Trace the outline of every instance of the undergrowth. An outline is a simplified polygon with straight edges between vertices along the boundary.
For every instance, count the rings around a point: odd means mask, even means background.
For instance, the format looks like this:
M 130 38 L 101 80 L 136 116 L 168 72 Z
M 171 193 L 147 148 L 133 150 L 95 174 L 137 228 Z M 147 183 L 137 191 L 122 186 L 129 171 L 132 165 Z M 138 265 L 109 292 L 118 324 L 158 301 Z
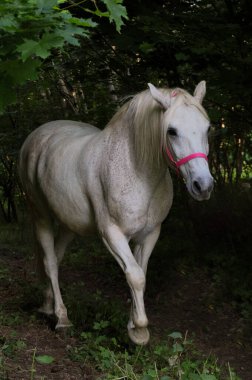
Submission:
M 72 360 L 88 363 L 95 366 L 97 370 L 101 373 L 97 380 L 196 380 L 238 380 L 238 378 L 228 365 L 224 367 L 219 366 L 216 358 L 211 356 L 204 358 L 197 352 L 193 343 L 185 334 L 184 338 L 179 332 L 175 332 L 168 334 L 162 339 L 155 342 L 151 342 L 147 347 L 143 346 L 138 347 L 132 346 L 125 347 L 122 343 L 119 343 L 117 338 L 107 334 L 107 329 L 110 325 L 109 321 L 102 320 L 99 322 L 95 322 L 92 330 L 80 333 L 80 344 L 76 347 L 68 347 L 69 355 Z
M 69 311 L 69 315 L 75 327 L 71 331 L 77 344 L 67 346 L 67 352 L 70 359 L 75 362 L 80 362 L 95 369 L 99 374 L 97 380 L 238 380 L 237 376 L 228 365 L 221 366 L 213 355 L 208 357 L 198 351 L 191 338 L 178 332 L 168 332 L 164 334 L 153 334 L 149 345 L 142 347 L 136 347 L 128 340 L 126 330 L 128 311 L 127 298 L 126 294 L 128 290 L 126 283 L 123 292 L 123 300 L 118 294 L 114 297 L 107 297 L 103 291 L 103 280 L 113 292 L 117 291 L 116 281 L 125 281 L 123 274 L 103 246 L 92 239 L 73 246 L 63 263 L 63 274 L 69 272 L 75 276 L 71 284 L 64 284 L 63 296 Z M 180 268 L 185 263 L 188 268 L 201 267 L 211 274 L 213 282 L 219 289 L 219 296 L 233 303 L 246 319 L 252 315 L 251 270 L 252 260 L 248 237 L 250 230 L 247 221 L 249 216 L 245 206 L 234 203 L 231 211 L 227 204 L 228 200 L 219 206 L 214 202 L 202 207 L 200 212 L 198 206 L 182 203 L 176 205 L 164 227 L 150 264 L 147 280 L 152 282 L 148 284 L 149 297 L 160 287 L 160 278 L 169 278 L 170 268 Z M 4 252 L 7 246 L 12 248 L 5 254 L 18 255 L 19 260 L 24 251 L 28 260 L 30 259 L 31 245 L 30 232 L 11 225 L 3 228 L 0 234 L 0 242 Z M 6 360 L 14 360 L 20 351 L 27 349 L 20 339 L 13 336 L 7 338 L 0 335 L 0 380 L 8 380 Z M 23 317 L 20 309 L 25 310 L 22 298 L 16 300 L 18 312 L 11 306 L 11 311 L 0 305 L 0 325 L 6 325 L 15 330 Z M 42 294 L 40 287 L 31 289 L 25 281 L 19 278 L 18 285 L 22 287 L 23 300 L 30 300 L 29 308 L 35 307 Z M 0 267 L 1 286 L 10 286 L 12 280 L 10 268 Z M 89 267 L 94 281 L 90 289 L 90 283 L 81 274 L 84 267 Z M 34 347 L 29 347 L 34 370 L 31 374 L 35 371 Z M 22 242 L 28 237 L 28 247 Z M 33 322 L 37 318 L 32 314 Z M 232 219 L 234 214 L 236 219 Z

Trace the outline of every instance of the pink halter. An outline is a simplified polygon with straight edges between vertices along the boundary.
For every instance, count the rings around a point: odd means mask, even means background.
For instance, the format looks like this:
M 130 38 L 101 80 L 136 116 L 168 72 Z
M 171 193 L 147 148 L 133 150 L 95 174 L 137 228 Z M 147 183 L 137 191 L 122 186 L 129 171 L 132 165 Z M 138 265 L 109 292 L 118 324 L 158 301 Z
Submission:
M 179 173 L 179 168 L 186 163 L 191 160 L 195 158 L 204 158 L 207 162 L 208 160 L 208 158 L 206 154 L 199 152 L 191 154 L 177 161 L 173 158 L 171 151 L 166 146 L 166 151 L 167 155 L 171 162 L 176 168 L 177 169 L 177 173 Z M 175 97 L 178 95 L 178 91 L 176 89 L 171 92 L 171 97 Z
M 172 154 L 168 148 L 167 146 L 166 148 L 166 152 L 168 157 L 174 166 L 175 166 L 177 170 L 183 165 L 189 161 L 195 158 L 204 158 L 207 162 L 208 160 L 208 158 L 206 154 L 199 152 L 191 154 L 177 161 L 175 161 L 172 155 Z

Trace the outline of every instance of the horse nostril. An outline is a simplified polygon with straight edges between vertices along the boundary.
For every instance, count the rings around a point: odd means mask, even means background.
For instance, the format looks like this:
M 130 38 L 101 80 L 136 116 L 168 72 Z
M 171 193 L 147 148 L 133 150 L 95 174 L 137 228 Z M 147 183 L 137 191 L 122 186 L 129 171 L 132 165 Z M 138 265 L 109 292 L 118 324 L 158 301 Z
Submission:
M 201 187 L 198 181 L 194 181 L 193 184 L 195 189 L 200 193 L 201 193 Z

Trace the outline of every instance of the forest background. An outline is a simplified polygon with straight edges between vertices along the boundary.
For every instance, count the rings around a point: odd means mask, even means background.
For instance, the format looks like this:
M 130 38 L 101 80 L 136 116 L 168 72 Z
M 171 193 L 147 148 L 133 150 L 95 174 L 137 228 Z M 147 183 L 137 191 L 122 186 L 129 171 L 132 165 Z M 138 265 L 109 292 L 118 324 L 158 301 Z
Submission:
M 176 192 L 174 206 L 163 228 L 161 239 L 171 231 L 176 249 L 173 256 L 172 249 L 167 260 L 175 265 L 179 260 L 193 267 L 199 265 L 207 271 L 219 288 L 222 299 L 233 304 L 243 319 L 248 321 L 252 316 L 252 256 L 251 252 L 252 178 L 252 3 L 248 0 L 161 0 L 109 1 L 68 1 L 46 0 L 42 1 L 4 0 L 0 6 L 0 171 L 0 225 L 22 226 L 26 217 L 22 193 L 16 171 L 18 153 L 23 141 L 32 130 L 47 121 L 58 119 L 68 119 L 85 121 L 102 129 L 127 97 L 147 88 L 148 81 L 160 87 L 182 87 L 192 92 L 195 85 L 201 80 L 207 80 L 207 92 L 204 105 L 211 119 L 210 148 L 209 162 L 215 181 L 214 194 L 209 202 L 198 204 L 187 196 L 183 183 L 173 174 Z M 185 233 L 190 246 L 182 245 L 180 239 Z

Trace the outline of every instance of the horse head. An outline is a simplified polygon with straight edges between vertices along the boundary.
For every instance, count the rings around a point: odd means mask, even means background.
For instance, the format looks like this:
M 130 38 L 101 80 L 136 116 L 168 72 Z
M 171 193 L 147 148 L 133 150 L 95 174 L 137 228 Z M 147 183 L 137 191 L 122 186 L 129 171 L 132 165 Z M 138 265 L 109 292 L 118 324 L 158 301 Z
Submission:
M 192 197 L 199 201 L 209 199 L 213 186 L 213 179 L 209 169 L 207 157 L 209 150 L 208 139 L 208 135 L 210 124 L 207 114 L 201 104 L 206 92 L 206 86 L 205 81 L 201 81 L 196 87 L 193 96 L 179 88 L 165 93 L 151 84 L 149 84 L 150 91 L 152 96 L 158 103 L 163 110 L 162 126 L 163 130 L 163 150 L 167 158 L 169 163 L 179 171 L 179 169 L 186 183 L 187 188 Z

